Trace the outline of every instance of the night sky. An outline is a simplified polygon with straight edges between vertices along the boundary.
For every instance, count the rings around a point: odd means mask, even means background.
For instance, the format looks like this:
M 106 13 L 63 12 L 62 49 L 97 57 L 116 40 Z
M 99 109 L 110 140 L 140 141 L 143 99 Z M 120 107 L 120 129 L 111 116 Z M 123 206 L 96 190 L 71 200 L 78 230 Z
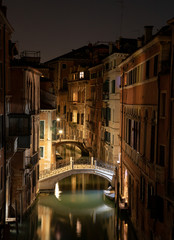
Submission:
M 118 0 L 3 0 L 3 4 L 7 6 L 7 17 L 15 31 L 13 35 L 12 40 L 16 42 L 20 52 L 26 50 L 41 51 L 42 62 L 46 61 L 88 44 L 89 42 L 94 43 L 98 41 L 114 41 L 120 37 L 137 38 L 143 34 L 145 25 L 154 25 L 154 33 L 163 26 L 166 25 L 167 20 L 174 17 L 174 0 L 122 0 L 124 1 Z

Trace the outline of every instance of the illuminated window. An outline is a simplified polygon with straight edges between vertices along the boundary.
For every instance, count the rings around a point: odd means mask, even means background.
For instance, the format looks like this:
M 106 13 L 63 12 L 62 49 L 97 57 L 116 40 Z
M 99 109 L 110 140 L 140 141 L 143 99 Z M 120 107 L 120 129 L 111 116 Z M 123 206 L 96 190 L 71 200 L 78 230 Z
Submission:
M 77 110 L 73 110 L 73 122 L 76 123 L 77 123 Z
M 80 72 L 79 75 L 80 79 L 84 78 L 84 72 Z
M 77 92 L 73 92 L 73 101 L 78 101 L 78 96 Z

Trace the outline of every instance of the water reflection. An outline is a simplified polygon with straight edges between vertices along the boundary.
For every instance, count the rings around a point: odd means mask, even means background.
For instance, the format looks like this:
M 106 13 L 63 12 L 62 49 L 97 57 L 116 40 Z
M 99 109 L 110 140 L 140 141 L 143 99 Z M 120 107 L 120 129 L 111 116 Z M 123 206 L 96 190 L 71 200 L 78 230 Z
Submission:
M 119 226 L 119 232 L 117 229 L 117 217 L 115 213 L 114 203 L 113 203 L 108 200 L 103 198 L 103 191 L 108 185 L 107 181 L 97 176 L 91 175 L 77 175 L 61 181 L 57 185 L 55 193 L 60 192 L 59 199 L 54 195 L 42 194 L 40 195 L 36 204 L 26 221 L 20 228 L 20 236 L 16 239 L 35 240 L 83 240 L 97 240 L 95 239 L 104 240 L 135 240 L 129 237 L 129 226 L 123 221 L 119 220 L 118 224 Z
M 57 146 L 56 151 L 60 154 L 63 159 L 68 159 L 69 161 L 70 157 L 73 157 L 73 159 L 77 159 L 81 157 L 81 151 L 77 146 L 70 144 L 65 144 L 67 145 L 63 145 Z

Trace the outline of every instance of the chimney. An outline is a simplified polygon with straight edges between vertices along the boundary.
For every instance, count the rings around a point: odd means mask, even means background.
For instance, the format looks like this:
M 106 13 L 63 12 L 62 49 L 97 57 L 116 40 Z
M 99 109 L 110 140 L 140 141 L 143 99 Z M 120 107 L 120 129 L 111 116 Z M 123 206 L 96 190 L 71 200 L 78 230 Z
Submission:
M 120 49 L 120 40 L 116 40 L 116 48 L 119 49 Z
M 146 43 L 151 40 L 152 36 L 152 34 L 153 26 L 144 26 L 145 32 L 145 43 Z
M 113 45 L 110 41 L 109 46 L 109 55 L 112 54 L 113 50 Z
M 141 38 L 137 38 L 137 48 L 141 48 L 142 46 L 142 39 Z

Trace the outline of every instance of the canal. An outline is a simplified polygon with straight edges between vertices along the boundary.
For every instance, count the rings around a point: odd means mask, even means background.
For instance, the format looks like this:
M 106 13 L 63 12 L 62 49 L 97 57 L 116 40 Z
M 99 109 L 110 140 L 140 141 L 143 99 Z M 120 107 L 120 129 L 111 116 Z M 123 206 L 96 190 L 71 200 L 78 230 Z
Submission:
M 15 230 L 11 229 L 11 239 L 28 240 L 103 240 L 135 240 L 132 229 L 129 223 L 124 220 L 119 220 L 117 225 L 116 209 L 113 202 L 104 197 L 103 192 L 108 186 L 108 181 L 98 176 L 86 174 L 78 174 L 80 175 L 75 175 L 62 180 L 57 184 L 56 190 L 56 194 L 40 194 L 38 197 L 36 202 L 21 225 L 19 225 L 19 233 L 17 237 Z

